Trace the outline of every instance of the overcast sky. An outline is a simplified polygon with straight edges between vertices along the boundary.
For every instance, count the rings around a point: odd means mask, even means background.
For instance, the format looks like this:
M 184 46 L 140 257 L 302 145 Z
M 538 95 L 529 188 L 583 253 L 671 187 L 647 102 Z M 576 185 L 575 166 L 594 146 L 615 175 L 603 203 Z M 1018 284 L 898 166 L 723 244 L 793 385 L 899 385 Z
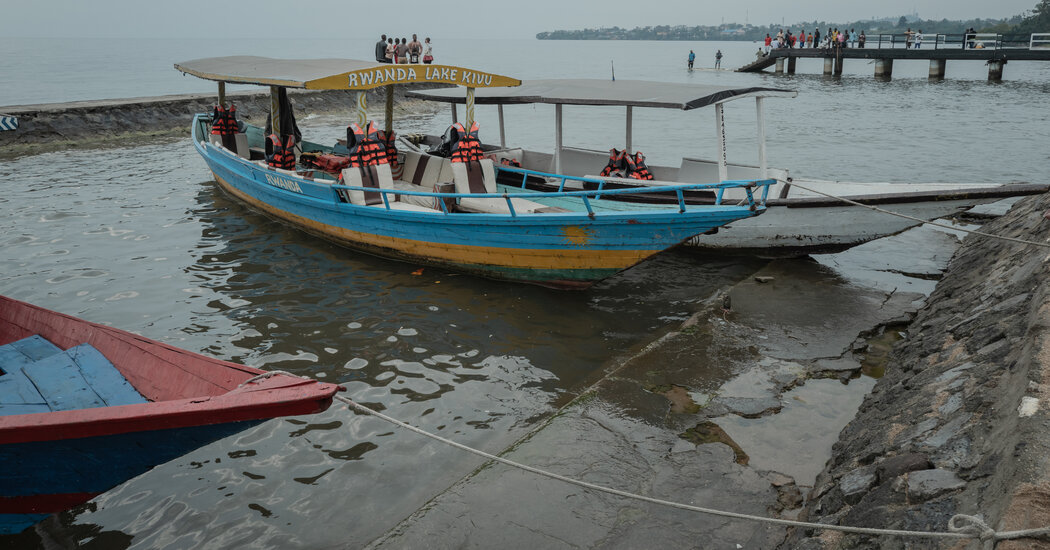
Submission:
M 895 17 L 916 12 L 923 19 L 1007 18 L 1032 9 L 1039 0 L 881 0 L 877 2 L 850 0 L 740 0 L 731 2 L 708 0 L 487 0 L 466 3 L 459 0 L 402 1 L 318 0 L 299 2 L 279 0 L 0 0 L 6 36 L 47 36 L 53 33 L 67 37 L 204 37 L 224 32 L 228 37 L 254 37 L 283 27 L 293 36 L 311 35 L 316 38 L 337 38 L 363 34 L 370 37 L 382 32 L 407 35 L 415 32 L 437 37 L 528 38 L 543 30 L 590 28 L 604 26 L 633 27 L 651 25 L 714 25 L 725 22 L 760 24 L 812 21 L 844 22 L 875 17 Z

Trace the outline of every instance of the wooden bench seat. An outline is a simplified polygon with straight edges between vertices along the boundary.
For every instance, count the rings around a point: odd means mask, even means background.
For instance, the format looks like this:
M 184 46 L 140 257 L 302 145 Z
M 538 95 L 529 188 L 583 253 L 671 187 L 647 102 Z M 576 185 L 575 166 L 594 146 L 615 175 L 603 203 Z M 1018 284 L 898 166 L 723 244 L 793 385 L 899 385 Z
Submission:
M 0 415 L 14 415 L 132 404 L 147 402 L 109 361 L 91 345 L 83 344 L 63 351 L 37 335 L 0 347 L 3 374 L 0 374 Z

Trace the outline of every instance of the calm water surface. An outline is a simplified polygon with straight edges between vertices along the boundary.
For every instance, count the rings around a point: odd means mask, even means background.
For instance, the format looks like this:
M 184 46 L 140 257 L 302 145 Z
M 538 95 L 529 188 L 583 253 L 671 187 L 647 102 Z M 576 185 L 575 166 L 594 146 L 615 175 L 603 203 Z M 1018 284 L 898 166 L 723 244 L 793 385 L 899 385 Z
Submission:
M 613 360 L 691 315 L 698 301 L 755 271 L 763 262 L 738 258 L 714 259 L 683 252 L 667 254 L 584 292 L 562 292 L 471 277 L 352 253 L 298 232 L 233 202 L 220 193 L 187 139 L 105 151 L 71 151 L 0 161 L 0 176 L 7 184 L 0 202 L 0 261 L 3 294 L 219 357 L 344 384 L 352 398 L 464 443 L 495 452 L 517 439 L 541 416 L 594 381 Z M 481 49 L 465 41 L 435 40 L 438 60 L 520 77 L 608 77 L 614 62 L 617 77 L 797 89 L 798 99 L 768 101 L 771 164 L 791 169 L 796 175 L 865 181 L 1042 181 L 1050 159 L 1050 130 L 1045 103 L 1050 87 L 1050 66 L 1011 62 L 1002 85 L 986 83 L 986 68 L 978 63 L 949 63 L 946 81 L 928 82 L 925 62 L 897 63 L 893 82 L 875 82 L 870 64 L 848 61 L 842 79 L 822 77 L 820 60 L 799 61 L 800 76 L 684 70 L 685 54 L 693 47 L 701 65 L 720 47 L 730 68 L 751 60 L 755 44 L 500 41 Z M 79 539 L 105 547 L 256 547 L 265 548 L 358 546 L 372 539 L 477 466 L 475 459 L 335 406 L 321 415 L 274 421 L 197 451 L 115 489 L 63 519 Z M 210 55 L 243 54 L 297 57 L 367 57 L 373 41 L 295 40 L 279 45 L 266 41 L 0 40 L 9 55 L 0 57 L 0 73 L 20 75 L 0 92 L 0 105 L 212 91 L 214 85 L 175 73 L 171 63 Z M 657 164 L 687 155 L 711 157 L 715 140 L 711 113 L 635 111 L 635 145 Z M 566 109 L 566 144 L 603 148 L 622 145 L 622 109 Z M 552 148 L 553 108 L 522 106 L 507 109 L 508 139 L 529 147 Z M 755 162 L 753 102 L 727 106 L 730 160 Z M 443 131 L 449 118 L 444 108 L 435 116 L 413 117 L 396 125 L 400 131 Z M 344 121 L 304 120 L 308 137 L 334 139 Z M 482 128 L 495 132 L 495 109 L 478 107 Z

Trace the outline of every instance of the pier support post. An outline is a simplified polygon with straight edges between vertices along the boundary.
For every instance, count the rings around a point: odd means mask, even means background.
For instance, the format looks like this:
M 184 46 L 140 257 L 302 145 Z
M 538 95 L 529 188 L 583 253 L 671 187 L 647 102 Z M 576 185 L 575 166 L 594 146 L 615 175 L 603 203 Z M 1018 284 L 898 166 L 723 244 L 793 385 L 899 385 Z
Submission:
M 833 71 L 834 58 L 830 57 L 825 57 L 824 60 L 823 75 L 831 75 Z
M 784 72 L 784 57 L 778 57 L 775 61 L 775 73 L 780 74 Z
M 843 71 L 843 63 L 844 61 L 841 53 L 835 57 L 834 70 L 834 76 L 841 76 Z
M 946 61 L 945 59 L 930 59 L 929 76 L 930 79 L 943 79 L 945 75 Z
M 893 59 L 883 58 L 875 59 L 875 66 L 874 73 L 875 77 L 890 78 L 892 75 Z
M 988 63 L 989 70 L 988 75 L 988 80 L 997 82 L 1002 80 L 1003 68 L 1006 63 L 1005 59 L 1001 60 L 990 60 Z
M 793 57 L 789 57 L 787 64 L 787 74 L 795 74 L 796 70 L 796 64 L 797 58 Z

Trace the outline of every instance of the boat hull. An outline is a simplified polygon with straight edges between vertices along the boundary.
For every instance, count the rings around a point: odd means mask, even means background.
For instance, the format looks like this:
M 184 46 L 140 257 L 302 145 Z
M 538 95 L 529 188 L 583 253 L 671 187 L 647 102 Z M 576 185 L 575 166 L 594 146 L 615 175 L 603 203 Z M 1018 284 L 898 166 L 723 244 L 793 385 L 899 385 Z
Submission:
M 219 186 L 230 195 L 257 210 L 340 245 L 387 257 L 450 268 L 491 278 L 533 283 L 559 288 L 584 288 L 699 234 L 762 211 L 739 206 L 714 206 L 692 207 L 681 213 L 676 206 L 657 211 L 599 213 L 595 216 L 580 212 L 509 215 L 503 214 L 453 213 L 389 210 L 380 206 L 360 206 L 338 201 L 335 191 L 326 183 L 308 181 L 262 167 L 211 144 L 194 141 L 197 148 L 209 166 Z
M 30 442 L 0 446 L 0 485 L 3 489 L 0 499 L 0 535 L 17 533 L 51 515 L 83 503 L 127 480 L 147 472 L 156 465 L 170 461 L 198 448 L 256 425 L 263 420 L 253 420 L 169 429 L 160 429 L 82 438 Z
M 840 205 L 836 206 L 769 206 L 766 213 L 759 219 L 734 222 L 701 239 L 692 239 L 685 244 L 716 252 L 749 254 L 767 257 L 786 257 L 839 252 L 864 243 L 900 232 L 919 225 L 920 221 L 891 215 L 856 206 Z M 959 199 L 953 200 L 922 202 L 902 202 L 879 207 L 893 212 L 924 220 L 933 220 L 961 212 L 975 205 L 1000 199 Z
M 707 234 L 690 239 L 684 245 L 721 253 L 746 254 L 767 257 L 788 257 L 837 252 L 920 225 L 924 221 L 929 221 L 959 213 L 974 206 L 1007 198 L 1048 192 L 1046 184 L 962 184 L 902 183 L 868 184 L 805 180 L 798 180 L 797 184 L 778 182 L 771 190 L 763 216 L 738 220 Z M 671 193 L 618 195 L 612 200 L 642 204 L 666 203 L 677 199 Z M 710 204 L 714 199 L 710 192 L 688 193 L 686 201 L 692 204 Z M 528 188 L 538 191 L 552 190 L 556 187 L 537 178 L 529 178 Z M 801 186 L 858 202 L 863 206 L 853 205 L 834 198 L 801 190 Z M 520 184 L 521 176 L 510 173 L 500 181 Z M 791 189 L 793 198 L 778 198 L 777 194 L 786 193 Z M 621 189 L 630 186 L 614 183 L 608 188 Z
M 0 409 L 0 530 L 0 534 L 13 534 L 51 514 L 85 502 L 116 485 L 197 448 L 276 417 L 317 413 L 329 407 L 339 386 L 288 375 L 270 373 L 250 367 L 206 357 L 107 326 L 95 324 L 0 295 L 0 345 L 8 345 L 35 335 L 47 340 L 57 351 L 88 345 L 98 350 L 141 397 L 138 402 L 111 406 L 93 406 L 16 415 Z M 34 369 L 30 366 L 1 365 L 0 383 L 18 383 L 10 377 L 17 369 Z M 52 379 L 73 390 L 79 387 L 74 377 Z

